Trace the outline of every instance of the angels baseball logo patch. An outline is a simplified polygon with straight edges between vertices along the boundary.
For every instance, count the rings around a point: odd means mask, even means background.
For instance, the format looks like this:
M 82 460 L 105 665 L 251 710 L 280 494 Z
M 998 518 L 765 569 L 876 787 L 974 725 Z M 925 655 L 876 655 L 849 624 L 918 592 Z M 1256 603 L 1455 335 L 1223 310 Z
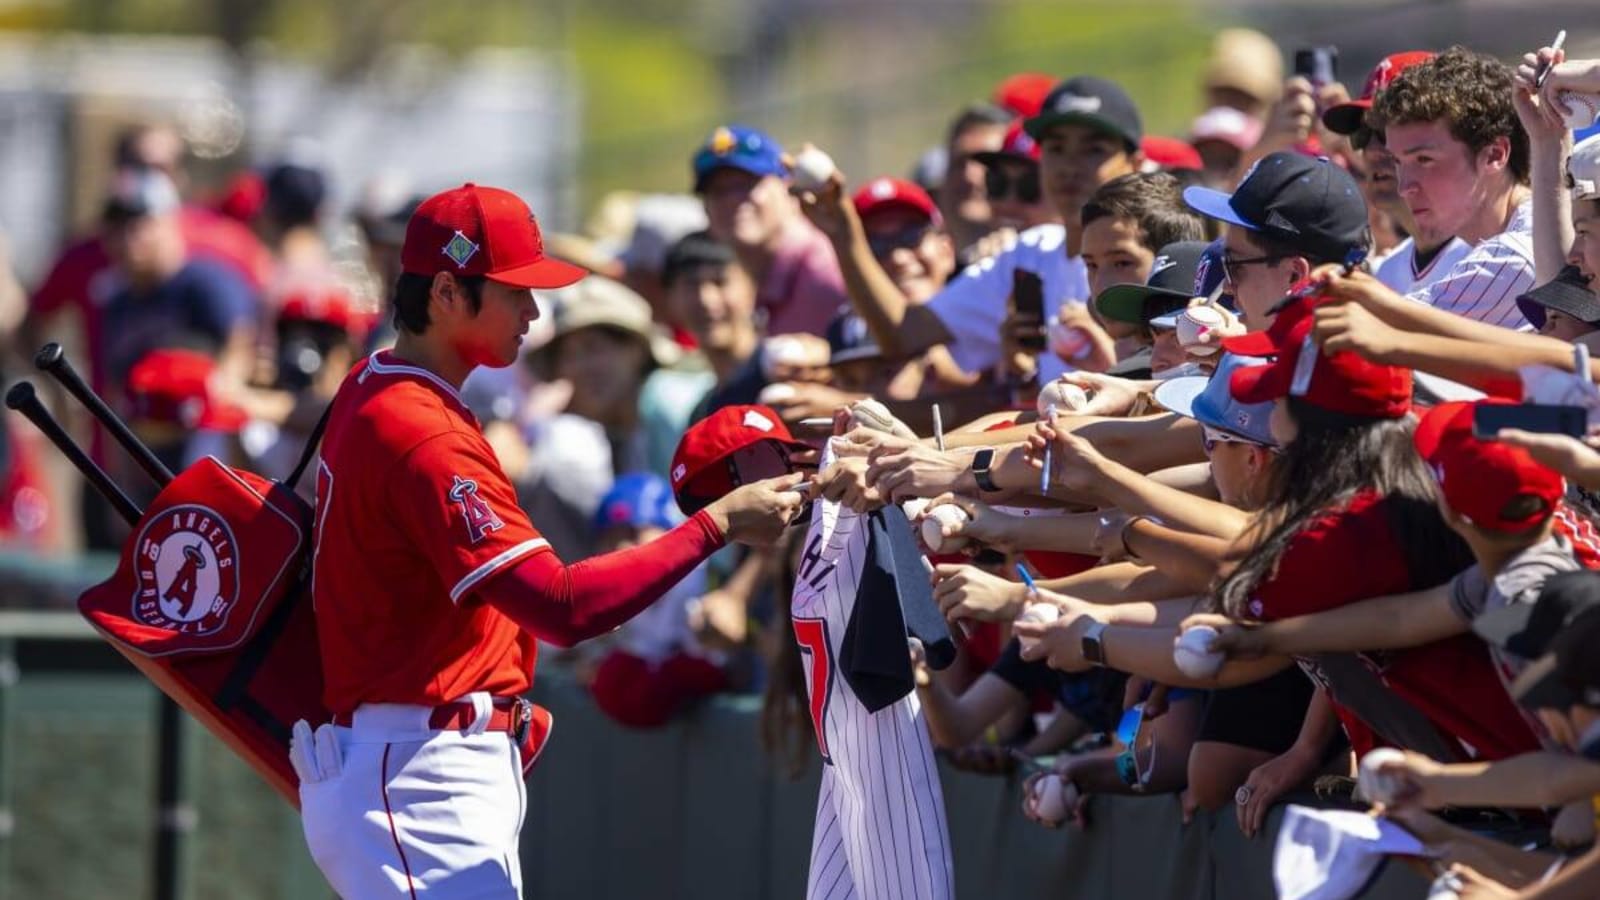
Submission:
M 479 495 L 477 482 L 472 479 L 465 479 L 457 475 L 452 475 L 453 480 L 448 492 L 449 498 L 460 506 L 467 528 L 470 543 L 476 544 L 490 533 L 505 527 L 503 522 L 484 499 Z
M 146 625 L 194 635 L 210 635 L 222 628 L 239 595 L 238 557 L 233 534 L 226 521 L 212 509 L 197 504 L 175 507 L 146 523 L 135 541 L 135 572 L 137 581 L 133 603 L 134 618 Z

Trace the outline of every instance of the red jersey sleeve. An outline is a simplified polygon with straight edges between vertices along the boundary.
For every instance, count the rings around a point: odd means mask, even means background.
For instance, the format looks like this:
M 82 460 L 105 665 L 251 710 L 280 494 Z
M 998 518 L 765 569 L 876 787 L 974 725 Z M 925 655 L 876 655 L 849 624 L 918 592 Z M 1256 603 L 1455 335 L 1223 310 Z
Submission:
M 514 489 L 482 436 L 460 431 L 448 431 L 429 438 L 409 451 L 395 467 L 388 504 L 398 526 L 428 560 L 449 590 L 451 601 L 459 603 L 490 578 L 535 553 L 549 551 L 548 543 L 540 536 L 517 503 Z

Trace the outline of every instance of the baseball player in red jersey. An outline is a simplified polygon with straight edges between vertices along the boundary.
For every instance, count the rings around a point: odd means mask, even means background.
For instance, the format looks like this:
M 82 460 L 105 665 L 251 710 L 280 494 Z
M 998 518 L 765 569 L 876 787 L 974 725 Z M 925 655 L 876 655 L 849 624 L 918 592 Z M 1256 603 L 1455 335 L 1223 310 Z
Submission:
M 354 367 L 335 397 L 325 435 L 317 485 L 314 597 L 330 722 L 315 730 L 299 722 L 290 754 L 298 772 L 304 829 L 313 857 L 332 885 L 345 898 L 519 898 L 518 836 L 525 808 L 523 776 L 549 728 L 548 716 L 520 698 L 530 687 L 538 639 L 565 646 L 612 629 L 645 608 L 728 540 L 762 545 L 776 540 L 805 500 L 798 474 L 742 486 L 648 544 L 564 566 L 517 505 L 512 487 L 457 390 L 476 365 L 510 366 L 537 310 L 530 290 L 570 285 L 586 272 L 544 255 L 538 226 L 527 205 L 510 192 L 468 184 L 425 200 L 408 224 L 394 306 L 398 342 Z

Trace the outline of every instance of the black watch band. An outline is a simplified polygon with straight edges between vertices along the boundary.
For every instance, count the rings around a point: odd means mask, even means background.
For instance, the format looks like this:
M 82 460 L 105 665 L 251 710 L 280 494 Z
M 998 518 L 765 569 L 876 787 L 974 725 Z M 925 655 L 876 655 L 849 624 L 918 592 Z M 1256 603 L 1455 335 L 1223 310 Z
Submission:
M 971 467 L 976 485 L 982 492 L 998 492 L 999 488 L 992 479 L 990 470 L 995 452 L 993 448 L 983 448 L 976 451 L 972 458 Z

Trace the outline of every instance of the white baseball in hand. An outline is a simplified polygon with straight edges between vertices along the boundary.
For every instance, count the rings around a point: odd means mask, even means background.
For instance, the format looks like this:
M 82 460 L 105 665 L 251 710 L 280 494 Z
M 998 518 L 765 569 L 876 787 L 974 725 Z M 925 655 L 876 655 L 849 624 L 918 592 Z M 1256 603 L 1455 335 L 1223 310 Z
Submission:
M 813 146 L 807 145 L 796 154 L 793 161 L 793 184 L 799 190 L 816 192 L 824 188 L 829 182 L 836 170 L 836 165 L 829 155 L 820 149 Z
M 1060 775 L 1052 773 L 1045 776 L 1038 781 L 1035 787 L 1035 812 L 1039 818 L 1051 824 L 1060 824 L 1066 817 L 1067 813 L 1064 794 L 1064 785 Z
M 1209 650 L 1208 646 L 1219 634 L 1216 629 L 1205 625 L 1198 625 L 1183 632 L 1174 648 L 1174 663 L 1181 672 L 1192 678 L 1207 678 L 1215 675 L 1221 668 L 1226 659 L 1222 653 Z
M 1038 413 L 1042 417 L 1046 416 L 1050 407 L 1054 406 L 1058 412 L 1075 412 L 1084 408 L 1088 402 L 1088 395 L 1083 388 L 1065 381 L 1057 380 L 1048 383 L 1041 388 L 1037 400 Z
M 900 508 L 908 520 L 915 520 L 922 516 L 932 501 L 930 498 L 922 498 L 912 498 L 902 502 Z
M 1380 767 L 1392 763 L 1404 761 L 1404 754 L 1397 749 L 1384 747 L 1372 750 L 1361 759 L 1358 775 L 1358 786 L 1361 793 L 1369 802 L 1391 805 L 1402 785 L 1400 778 L 1380 772 Z
M 932 508 L 921 522 L 921 535 L 924 543 L 933 553 L 950 553 L 961 549 L 968 543 L 968 539 L 962 536 L 944 536 L 943 529 L 945 525 L 960 526 L 970 522 L 970 518 L 961 507 L 950 504 Z
M 1201 343 L 1201 337 L 1223 326 L 1225 322 L 1223 315 L 1214 308 L 1207 306 L 1195 306 L 1181 311 L 1176 320 L 1176 335 L 1181 346 L 1190 354 L 1202 356 L 1212 355 L 1218 352 L 1219 346 L 1216 342 Z
M 1028 605 L 1017 619 L 1019 623 L 1030 623 L 1044 625 L 1056 621 L 1060 616 L 1060 610 L 1055 604 L 1043 602 L 1037 602 Z
M 1572 130 L 1581 130 L 1589 128 L 1600 118 L 1600 95 L 1562 91 L 1557 94 L 1559 104 L 1566 107 L 1567 112 L 1563 114 L 1563 120 L 1566 127 Z

